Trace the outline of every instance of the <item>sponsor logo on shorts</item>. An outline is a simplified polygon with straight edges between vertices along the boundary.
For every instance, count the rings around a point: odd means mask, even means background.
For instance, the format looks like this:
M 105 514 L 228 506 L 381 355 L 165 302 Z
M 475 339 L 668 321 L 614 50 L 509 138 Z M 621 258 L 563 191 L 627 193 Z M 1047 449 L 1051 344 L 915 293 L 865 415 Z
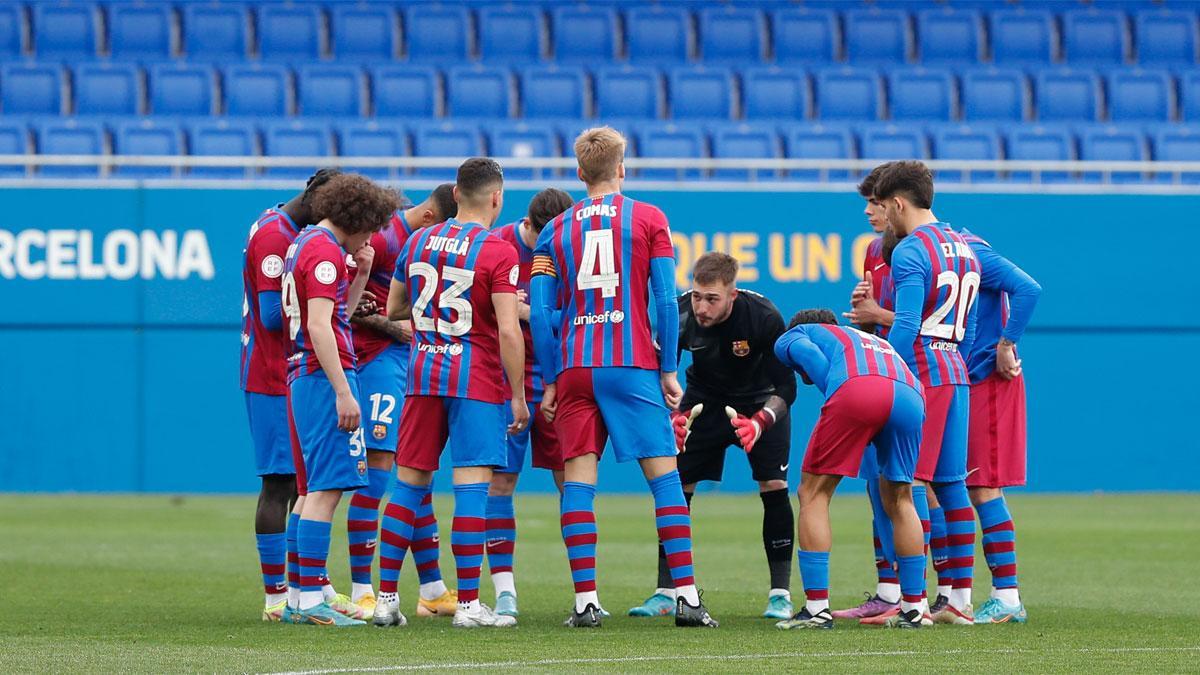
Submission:
M 327 261 L 323 261 L 316 266 L 314 273 L 316 280 L 324 284 L 331 284 L 337 279 L 337 270 L 335 265 L 331 262 Z
M 387 430 L 386 425 L 380 424 L 375 424 L 373 427 L 373 434 L 374 438 L 379 439 L 384 439 L 387 434 Z
M 457 356 L 462 354 L 464 346 L 460 343 L 456 343 L 436 345 L 424 343 L 418 346 L 418 351 L 434 355 L 442 355 Z
M 261 263 L 261 270 L 264 276 L 268 278 L 277 278 L 281 276 L 283 271 L 283 262 L 282 257 L 272 254 L 265 257 Z
M 750 346 L 748 340 L 736 340 L 732 342 L 732 350 L 733 354 L 739 357 L 746 357 L 750 352 Z
M 625 313 L 620 310 L 613 310 L 595 314 L 591 314 L 576 316 L 573 321 L 573 325 L 577 326 L 601 324 L 618 324 L 624 321 L 625 317 Z

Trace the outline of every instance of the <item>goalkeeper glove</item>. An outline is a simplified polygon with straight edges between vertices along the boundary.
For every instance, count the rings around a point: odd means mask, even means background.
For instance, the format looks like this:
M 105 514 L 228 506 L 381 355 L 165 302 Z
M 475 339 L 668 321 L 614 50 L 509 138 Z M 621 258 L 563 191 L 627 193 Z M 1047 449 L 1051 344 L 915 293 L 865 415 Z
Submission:
M 738 440 L 747 453 L 751 452 L 755 444 L 762 434 L 770 428 L 776 420 L 774 412 L 768 408 L 762 408 L 752 416 L 748 418 L 737 413 L 732 407 L 726 406 L 725 411 L 731 422 Z
M 678 410 L 671 410 L 671 418 L 677 452 L 682 453 L 685 448 L 685 443 L 691 432 L 690 428 L 694 420 L 703 411 L 703 404 L 697 404 L 686 414 Z

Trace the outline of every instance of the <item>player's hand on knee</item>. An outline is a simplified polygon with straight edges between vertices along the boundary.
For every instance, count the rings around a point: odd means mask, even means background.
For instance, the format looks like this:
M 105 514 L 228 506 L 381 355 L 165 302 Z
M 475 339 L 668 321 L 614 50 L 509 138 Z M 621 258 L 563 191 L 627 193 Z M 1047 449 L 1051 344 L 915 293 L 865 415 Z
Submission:
M 753 416 L 748 418 L 737 413 L 732 407 L 726 406 L 725 411 L 730 420 L 738 440 L 747 453 L 751 452 L 757 441 L 774 420 L 774 414 L 769 410 L 765 408 L 756 412 Z
M 685 451 L 685 447 L 686 441 L 690 435 L 690 428 L 694 420 L 703 410 L 703 403 L 694 405 L 687 414 L 677 410 L 671 410 L 671 418 L 677 452 L 681 453 Z
M 521 399 L 514 398 L 511 402 L 511 406 L 513 417 L 513 422 L 508 425 L 507 432 L 511 436 L 519 433 L 525 429 L 529 424 L 530 418 L 528 407 L 523 398 Z
M 336 408 L 338 416 L 338 428 L 343 431 L 348 432 L 353 432 L 359 428 L 361 420 L 361 415 L 359 406 L 357 400 L 348 391 L 347 393 L 337 395 L 336 402 Z

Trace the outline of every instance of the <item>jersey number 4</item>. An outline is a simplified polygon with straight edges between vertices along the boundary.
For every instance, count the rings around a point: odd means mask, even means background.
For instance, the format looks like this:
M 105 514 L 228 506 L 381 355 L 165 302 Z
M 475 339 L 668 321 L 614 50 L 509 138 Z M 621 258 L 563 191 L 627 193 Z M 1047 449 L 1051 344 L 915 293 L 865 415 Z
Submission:
M 620 283 L 620 275 L 616 270 L 614 256 L 614 242 L 612 229 L 590 230 L 584 233 L 584 248 L 581 262 L 576 280 L 578 289 L 583 290 L 600 289 L 603 298 L 614 298 Z
M 978 273 L 970 271 L 960 277 L 955 271 L 945 270 L 937 276 L 937 289 L 948 287 L 949 291 L 945 300 L 921 325 L 921 336 L 961 342 L 965 335 L 966 324 L 971 307 L 977 296 L 981 278 Z M 946 323 L 947 316 L 957 308 L 952 323 Z
M 412 311 L 415 329 L 419 331 L 435 331 L 446 336 L 455 337 L 467 334 L 472 327 L 473 309 L 470 301 L 461 296 L 470 289 L 474 282 L 475 272 L 450 266 L 443 267 L 440 280 L 436 267 L 424 262 L 415 262 L 408 266 L 409 277 L 418 276 L 424 280 L 424 284 L 413 306 Z M 438 307 L 444 309 L 453 309 L 458 317 L 453 321 L 427 315 L 426 311 L 437 289 L 441 287 L 441 280 L 451 282 L 450 286 L 442 291 L 438 298 Z

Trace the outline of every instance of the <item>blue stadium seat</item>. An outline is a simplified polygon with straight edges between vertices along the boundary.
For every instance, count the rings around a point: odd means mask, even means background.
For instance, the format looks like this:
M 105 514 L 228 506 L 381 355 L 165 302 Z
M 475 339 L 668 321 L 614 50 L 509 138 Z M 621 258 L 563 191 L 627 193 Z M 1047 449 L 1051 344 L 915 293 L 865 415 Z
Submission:
M 297 70 L 297 82 L 299 113 L 308 116 L 330 116 L 353 117 L 362 116 L 366 109 L 366 98 L 364 74 L 358 66 L 325 65 L 306 65 Z
M 484 147 L 478 128 L 472 124 L 452 123 L 447 121 L 426 123 L 415 126 L 413 135 L 414 141 L 413 156 L 430 157 L 450 157 L 463 160 L 470 157 L 484 154 Z M 423 178 L 454 181 L 456 174 L 456 167 L 445 168 L 418 168 L 414 174 Z
M 742 106 L 743 114 L 746 119 L 771 119 L 804 120 L 811 116 L 812 104 L 811 90 L 807 75 L 795 68 L 766 67 L 745 69 L 742 73 Z
M 397 54 L 398 35 L 396 15 L 390 7 L 363 5 L 346 6 L 336 5 L 330 8 L 330 43 L 333 56 L 336 60 L 356 62 L 385 62 L 393 60 Z
M 523 112 L 525 118 L 583 118 L 588 116 L 588 95 L 589 89 L 585 72 L 581 67 L 552 65 L 530 67 L 523 70 L 520 75 Z
M 853 159 L 857 157 L 854 137 L 849 128 L 840 125 L 812 124 L 792 127 L 785 130 L 786 156 L 791 159 Z M 793 180 L 806 181 L 833 180 L 838 181 L 849 180 L 850 172 L 844 169 L 826 170 L 822 177 L 822 170 L 816 169 L 790 170 L 789 175 Z
M 29 114 L 60 115 L 63 111 L 63 92 L 64 80 L 61 67 L 43 64 L 21 63 L 0 64 L 0 111 L 7 115 Z
M 1143 133 L 1139 130 L 1110 126 L 1085 128 L 1080 134 L 1080 159 L 1090 161 L 1143 161 L 1148 159 L 1148 150 Z M 1146 177 L 1139 172 L 1116 171 L 1111 173 L 1111 181 L 1115 183 L 1131 183 L 1140 182 Z M 1101 172 L 1083 172 L 1082 179 L 1086 182 L 1100 182 L 1102 178 Z
M 545 123 L 516 121 L 498 123 L 490 126 L 487 133 L 489 150 L 489 156 L 500 158 L 557 157 L 563 155 L 558 133 L 554 127 Z M 557 174 L 554 170 L 504 167 L 505 178 L 525 180 L 539 180 L 549 178 Z M 505 161 L 500 159 L 501 164 L 505 166 Z
M 791 8 L 774 11 L 772 20 L 774 53 L 777 62 L 781 64 L 800 63 L 820 63 L 836 61 L 839 53 L 840 40 L 836 13 L 828 9 Z
M 1029 106 L 1029 91 L 1026 77 L 1021 71 L 1013 69 L 987 69 L 962 72 L 962 102 L 964 119 L 971 121 L 1021 121 L 1027 117 L 1026 112 Z
M 959 66 L 982 61 L 983 43 L 982 19 L 978 12 L 967 10 L 957 10 L 948 6 L 943 8 L 920 11 L 917 16 L 917 37 L 921 62 L 928 64 L 942 64 Z
M 1185 121 L 1192 122 L 1200 121 L 1200 71 L 1193 69 L 1180 73 L 1180 118 Z M 3 86 L 2 80 L 0 86 Z
M 764 125 L 741 124 L 721 125 L 712 130 L 712 157 L 719 158 L 756 159 L 761 158 L 778 158 L 782 156 L 782 149 L 778 135 L 773 127 Z M 713 171 L 713 178 L 719 180 L 775 179 L 782 175 L 777 171 L 737 169 L 718 169 Z
M 911 36 L 908 13 L 902 10 L 861 9 L 844 12 L 846 52 L 848 60 L 853 63 L 876 63 L 894 65 L 905 63 L 911 50 Z
M 957 99 L 954 78 L 949 71 L 920 68 L 896 69 L 888 76 L 889 101 L 891 118 L 897 120 L 913 120 L 948 121 L 954 117 Z
M 321 29 L 322 21 L 320 9 L 316 6 L 296 5 L 278 5 L 264 4 L 258 8 L 258 20 L 259 54 L 262 59 L 274 61 L 299 62 L 317 60 L 321 55 Z
M 880 114 L 881 86 L 878 74 L 873 70 L 842 67 L 833 69 L 819 71 L 816 76 L 816 96 L 818 115 L 821 119 L 861 120 L 866 121 L 878 119 Z
M 732 116 L 733 106 L 733 77 L 730 71 L 722 68 L 693 67 L 681 67 L 671 70 L 668 80 L 671 108 L 673 119 L 728 119 Z
M 412 65 L 382 66 L 371 70 L 371 76 L 375 115 L 381 117 L 410 117 L 414 118 L 433 117 L 439 113 L 441 108 L 441 98 L 438 72 L 430 66 Z
M 690 13 L 680 8 L 653 5 L 633 7 L 625 12 L 625 20 L 628 58 L 633 63 L 660 65 L 688 60 L 692 51 L 692 34 Z
M 998 65 L 1027 64 L 1048 64 L 1054 59 L 1055 27 L 1053 15 L 1049 11 L 1015 9 L 993 11 L 990 16 L 990 26 L 993 60 Z
M 645 68 L 621 67 L 598 68 L 594 73 L 596 114 L 599 118 L 621 117 L 640 118 L 657 118 L 663 107 L 663 97 L 660 73 L 656 70 Z
M 37 147 L 38 153 L 44 155 L 98 155 L 105 154 L 104 131 L 99 122 L 68 119 L 42 123 L 36 127 Z M 99 166 L 85 166 L 42 166 L 39 172 L 42 177 L 51 178 L 95 178 L 99 176 Z
M 337 130 L 341 157 L 402 157 L 410 154 L 406 130 L 389 120 L 383 123 L 372 121 L 342 123 Z M 390 177 L 389 169 L 344 166 L 343 170 L 356 172 L 374 179 L 384 179 Z
M 148 113 L 156 115 L 205 116 L 210 115 L 214 112 L 215 80 L 214 72 L 211 67 L 173 63 L 152 66 L 148 72 L 148 84 L 150 105 Z
M 700 10 L 699 17 L 700 51 L 703 59 L 709 62 L 736 63 L 740 65 L 751 64 L 763 60 L 765 55 L 766 33 L 764 17 L 759 9 L 750 7 L 738 8 L 727 5 L 723 7 L 711 7 Z
M 17 155 L 23 155 L 29 153 L 28 138 L 28 130 L 26 125 L 0 119 L 0 154 Z M 0 178 L 17 178 L 24 177 L 26 173 L 25 167 L 20 165 L 0 165 Z
M 484 7 L 479 10 L 479 49 L 481 61 L 488 64 L 507 63 L 529 63 L 539 61 L 545 52 L 544 36 L 545 30 L 542 12 L 530 8 L 504 7 Z
M 140 72 L 134 65 L 99 62 L 76 66 L 74 77 L 75 111 L 77 115 L 136 115 L 141 112 L 144 93 Z
M 1064 121 L 1096 121 L 1099 117 L 1099 79 L 1094 72 L 1066 69 L 1039 72 L 1036 77 L 1035 94 L 1037 118 L 1041 122 Z
M 113 59 L 164 60 L 172 56 L 172 12 L 170 7 L 165 5 L 161 6 L 129 3 L 110 5 L 108 15 L 110 51 Z
M 554 59 L 561 63 L 604 64 L 615 60 L 619 47 L 619 36 L 616 12 L 612 8 L 586 5 L 556 7 L 553 11 L 553 29 Z
M 233 116 L 279 117 L 291 114 L 293 107 L 293 91 L 287 69 L 281 65 L 275 65 L 254 63 L 247 65 L 235 65 L 225 68 L 223 76 L 226 114 Z
M 6 61 L 17 58 L 22 55 L 25 49 L 25 13 L 22 5 L 10 4 L 0 5 L 0 58 Z
M 246 59 L 248 52 L 248 20 L 245 8 L 239 5 L 196 4 L 184 4 L 182 11 L 183 52 L 191 61 L 238 62 Z
M 861 144 L 860 153 L 863 158 L 886 160 L 913 159 L 929 158 L 928 140 L 923 131 L 909 126 L 900 126 L 892 124 L 868 125 L 860 131 Z
M 170 156 L 185 154 L 180 127 L 175 123 L 166 123 L 145 118 L 117 124 L 113 134 L 113 153 L 117 155 Z M 113 173 L 114 177 L 137 179 L 166 178 L 172 177 L 174 168 L 167 166 L 117 166 Z
M 94 59 L 98 50 L 98 8 L 90 3 L 64 5 L 48 2 L 33 3 L 32 26 L 35 51 L 39 58 Z
M 1139 11 L 1136 15 L 1136 49 L 1139 62 L 1144 65 L 1190 66 L 1196 63 L 1197 37 L 1197 17 L 1193 11 L 1173 11 L 1161 9 Z
M 709 157 L 706 136 L 702 129 L 696 126 L 671 122 L 650 122 L 638 125 L 635 131 L 638 142 L 638 156 L 644 158 L 702 158 Z M 696 179 L 701 177 L 701 171 L 696 169 L 646 168 L 638 170 L 638 177 L 647 180 L 673 180 Z
M 192 156 L 210 156 L 233 157 L 257 156 L 259 152 L 257 131 L 249 121 L 216 120 L 197 123 L 191 126 L 188 132 L 190 152 Z M 189 172 L 190 177 L 203 179 L 244 178 L 254 175 L 256 171 L 238 166 L 230 167 L 194 167 Z
M 1156 161 L 1177 162 L 1200 162 L 1200 129 L 1181 125 L 1165 125 L 1155 134 L 1153 144 L 1153 156 Z M 1200 172 L 1182 172 L 1180 176 L 1181 182 L 1191 184 L 1200 183 Z M 1174 174 L 1162 173 L 1157 176 L 1164 182 L 1174 182 Z
M 1065 130 L 1034 126 L 1019 126 L 1009 131 L 1006 138 L 1007 160 L 1058 160 L 1063 161 L 1076 159 L 1075 144 L 1073 136 Z M 1041 182 L 1056 183 L 1069 181 L 1069 173 L 1060 171 L 1041 172 Z M 1014 171 L 1009 174 L 1009 180 L 1020 182 L 1030 182 L 1032 178 L 1032 171 Z
M 935 128 L 933 131 L 932 158 L 939 160 L 997 160 L 1002 159 L 1001 143 L 998 135 L 994 130 L 963 125 L 955 125 Z M 939 181 L 959 182 L 968 179 L 972 182 L 995 181 L 997 173 L 993 171 L 938 171 L 935 179 Z
M 1163 71 L 1122 70 L 1111 73 L 1108 78 L 1108 96 L 1109 118 L 1114 121 L 1156 121 L 1165 122 L 1171 120 L 1174 107 L 1175 90 L 1174 82 L 1170 74 Z
M 324 157 L 333 155 L 330 130 L 326 125 L 296 120 L 271 123 L 264 127 L 264 156 Z M 274 167 L 266 169 L 263 176 L 273 178 L 306 179 L 318 170 L 319 166 L 307 167 Z
M 467 66 L 449 69 L 446 74 L 447 102 L 448 113 L 458 117 L 505 118 L 511 116 L 513 108 L 513 85 L 511 72 L 506 69 L 480 66 Z
M 471 27 L 470 14 L 466 7 L 431 4 L 414 6 L 407 9 L 404 16 L 404 27 L 407 56 L 410 61 L 451 63 L 470 59 L 471 53 Z
M 1093 8 L 1086 10 L 1067 11 L 1063 15 L 1063 45 L 1066 61 L 1075 64 L 1116 65 L 1124 62 L 1129 40 L 1126 14 L 1120 10 L 1099 10 Z

